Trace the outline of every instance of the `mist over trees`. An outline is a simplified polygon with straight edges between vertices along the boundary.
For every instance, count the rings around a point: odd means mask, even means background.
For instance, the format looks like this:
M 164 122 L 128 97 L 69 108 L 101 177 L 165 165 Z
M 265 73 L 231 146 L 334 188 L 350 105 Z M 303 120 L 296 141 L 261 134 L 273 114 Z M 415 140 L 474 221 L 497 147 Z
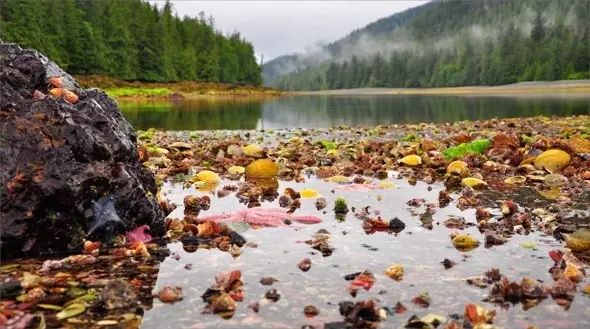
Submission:
M 1 0 L 0 5 L 0 38 L 6 42 L 16 42 L 23 47 L 34 48 L 42 52 L 71 74 L 100 74 L 127 80 L 157 81 L 162 82 L 184 80 L 192 80 L 235 83 L 261 84 L 261 73 L 255 57 L 252 44 L 245 40 L 237 33 L 226 36 L 215 30 L 214 21 L 203 14 L 196 18 L 187 17 L 179 18 L 173 14 L 171 5 L 167 3 L 160 9 L 142 0 L 53 0 L 41 1 Z
M 590 1 L 584 0 L 559 1 L 555 0 L 513 1 L 505 0 L 451 1 L 435 1 L 380 20 L 352 33 L 348 36 L 325 47 L 325 51 L 331 55 L 331 59 L 314 66 L 306 65 L 281 76 L 278 72 L 283 58 L 267 63 L 264 68 L 266 75 L 273 74 L 270 84 L 275 87 L 292 90 L 304 90 L 379 87 L 428 87 L 507 84 L 523 81 L 543 80 L 590 79 Z M 295 66 L 291 55 L 289 65 Z

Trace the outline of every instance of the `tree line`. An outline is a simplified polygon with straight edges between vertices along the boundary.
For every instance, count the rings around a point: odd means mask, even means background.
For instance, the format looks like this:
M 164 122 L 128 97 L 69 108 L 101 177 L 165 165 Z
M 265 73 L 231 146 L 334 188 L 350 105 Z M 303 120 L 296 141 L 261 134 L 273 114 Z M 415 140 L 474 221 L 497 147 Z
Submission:
M 476 38 L 468 31 L 457 31 L 451 47 L 434 47 L 425 42 L 420 43 L 417 47 L 386 53 L 378 53 L 366 56 L 354 55 L 344 60 L 333 59 L 315 67 L 309 67 L 281 77 L 274 82 L 275 87 L 291 90 L 312 89 L 310 90 L 374 87 L 428 87 L 508 84 L 523 81 L 542 81 L 590 78 L 590 24 L 588 24 L 590 2 L 584 1 L 573 3 L 566 2 L 568 13 L 548 21 L 540 10 L 530 19 L 530 28 L 526 31 L 512 23 L 499 27 L 496 33 Z M 447 24 L 446 29 L 451 30 L 447 18 L 458 14 L 441 12 L 448 2 L 440 3 L 438 13 L 442 17 L 426 17 L 423 23 L 415 20 L 405 32 L 418 40 L 428 40 L 428 32 L 433 24 Z M 465 6 L 465 1 L 457 3 Z
M 208 18 L 201 12 L 198 17 L 179 17 L 173 14 L 172 5 L 168 2 L 161 8 L 141 0 L 48 0 L 44 1 L 2 0 L 0 4 L 0 39 L 6 42 L 15 42 L 24 47 L 37 49 L 59 64 L 63 69 L 73 74 L 101 74 L 125 80 L 134 80 L 162 82 L 185 80 L 254 84 L 261 85 L 261 71 L 254 54 L 253 46 L 236 32 L 227 36 L 215 30 L 213 17 Z

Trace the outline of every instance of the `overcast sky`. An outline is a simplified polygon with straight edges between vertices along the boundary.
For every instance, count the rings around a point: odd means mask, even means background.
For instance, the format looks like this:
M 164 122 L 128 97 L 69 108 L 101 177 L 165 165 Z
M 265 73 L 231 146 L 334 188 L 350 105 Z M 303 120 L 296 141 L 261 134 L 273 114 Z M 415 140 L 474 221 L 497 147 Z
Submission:
M 214 17 L 217 28 L 226 33 L 237 31 L 253 44 L 258 57 L 263 53 L 265 62 L 278 56 L 295 52 L 303 52 L 309 47 L 322 43 L 330 42 L 344 36 L 353 30 L 364 26 L 378 19 L 427 2 L 427 1 L 294 1 L 193 1 L 184 0 L 171 2 L 177 13 L 181 17 L 185 15 L 196 17 L 201 10 Z M 160 0 L 150 0 L 155 2 Z

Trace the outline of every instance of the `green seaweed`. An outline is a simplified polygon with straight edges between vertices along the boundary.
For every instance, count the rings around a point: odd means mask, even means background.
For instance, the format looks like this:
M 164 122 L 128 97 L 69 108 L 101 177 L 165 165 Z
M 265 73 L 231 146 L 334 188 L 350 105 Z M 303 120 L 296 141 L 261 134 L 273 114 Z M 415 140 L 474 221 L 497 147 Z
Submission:
M 467 154 L 481 154 L 487 150 L 492 144 L 490 140 L 486 139 L 479 139 L 473 141 L 469 143 L 463 143 L 459 145 L 454 147 L 450 147 L 446 149 L 442 152 L 444 156 L 447 160 L 453 160 L 462 157 Z
M 112 88 L 106 89 L 107 94 L 111 97 L 136 97 L 145 96 L 149 97 L 158 96 L 167 96 L 173 93 L 173 91 L 167 88 L 144 88 L 122 87 L 117 88 Z
M 532 144 L 534 141 L 535 140 L 534 137 L 526 135 L 527 134 L 521 134 L 521 140 L 526 144 Z
M 408 142 L 414 142 L 418 140 L 418 137 L 414 134 L 408 134 L 399 139 L 401 140 L 399 141 Z
M 338 197 L 335 201 L 334 209 L 333 209 L 336 214 L 345 214 L 349 211 L 346 200 L 343 198 Z
M 338 144 L 332 141 L 324 140 L 320 141 L 318 141 L 317 144 L 320 144 L 324 149 L 329 150 L 333 150 L 337 149 L 338 145 Z
M 151 140 L 153 137 L 156 131 L 155 128 L 149 128 L 149 129 L 145 131 L 139 130 L 137 132 L 137 138 L 140 140 Z

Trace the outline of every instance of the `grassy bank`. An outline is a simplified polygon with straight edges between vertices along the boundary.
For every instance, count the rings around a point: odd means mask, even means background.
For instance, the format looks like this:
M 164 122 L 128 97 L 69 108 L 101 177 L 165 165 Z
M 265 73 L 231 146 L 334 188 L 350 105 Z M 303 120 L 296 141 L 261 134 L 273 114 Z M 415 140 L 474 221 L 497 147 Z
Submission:
M 157 100 L 180 99 L 217 98 L 231 98 L 274 97 L 282 95 L 283 93 L 274 89 L 250 85 L 209 82 L 187 81 L 161 83 L 134 81 L 125 81 L 105 76 L 93 75 L 86 76 L 76 76 L 75 78 L 82 87 L 87 88 L 97 87 L 104 90 L 112 97 L 121 100 Z
M 456 87 L 424 88 L 365 88 L 347 89 L 293 92 L 292 94 L 303 95 L 446 95 L 469 96 L 477 96 L 488 95 L 492 96 L 513 95 L 557 95 L 561 94 L 576 95 L 590 95 L 590 80 L 564 80 L 560 81 L 552 81 L 526 82 L 507 85 L 495 86 L 478 86 Z

